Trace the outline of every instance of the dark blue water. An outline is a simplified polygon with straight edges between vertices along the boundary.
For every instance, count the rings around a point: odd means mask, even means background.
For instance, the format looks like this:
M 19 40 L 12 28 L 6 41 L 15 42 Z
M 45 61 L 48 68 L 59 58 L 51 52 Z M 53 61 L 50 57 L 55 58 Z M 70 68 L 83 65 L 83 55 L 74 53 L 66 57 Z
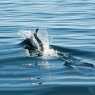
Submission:
M 93 68 L 85 66 L 76 66 L 77 64 L 88 63 L 95 65 L 95 9 L 95 0 L 0 0 L 0 93 L 6 95 L 6 94 L 17 95 L 56 95 L 95 95 L 95 90 L 94 92 L 95 86 L 95 68 Z M 31 57 L 27 56 L 27 55 L 24 50 L 19 44 L 23 39 L 23 38 L 20 33 L 23 31 L 29 30 L 37 28 L 38 26 L 42 31 L 44 30 L 48 32 L 49 45 L 54 45 L 55 48 L 63 53 L 70 54 L 70 57 L 66 60 L 71 60 L 73 64 L 73 68 L 69 68 L 65 66 L 64 67 L 65 60 L 61 57 L 51 57 L 47 58 Z

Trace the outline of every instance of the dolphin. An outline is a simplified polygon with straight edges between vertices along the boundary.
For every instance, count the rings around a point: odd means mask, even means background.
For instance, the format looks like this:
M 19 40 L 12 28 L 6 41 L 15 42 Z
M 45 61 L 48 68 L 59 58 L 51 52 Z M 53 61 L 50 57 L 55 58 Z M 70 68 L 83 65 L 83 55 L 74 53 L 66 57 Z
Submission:
M 32 54 L 30 53 L 37 52 L 38 56 L 41 55 L 42 55 L 42 53 L 44 50 L 43 44 L 41 40 L 39 38 L 37 34 L 39 29 L 37 28 L 34 34 L 34 36 L 32 36 L 29 38 L 24 39 L 21 43 L 21 45 L 25 48 L 23 49 L 27 49 L 28 50 L 30 55 Z M 38 47 L 37 45 L 33 39 L 33 37 L 34 37 L 38 44 Z

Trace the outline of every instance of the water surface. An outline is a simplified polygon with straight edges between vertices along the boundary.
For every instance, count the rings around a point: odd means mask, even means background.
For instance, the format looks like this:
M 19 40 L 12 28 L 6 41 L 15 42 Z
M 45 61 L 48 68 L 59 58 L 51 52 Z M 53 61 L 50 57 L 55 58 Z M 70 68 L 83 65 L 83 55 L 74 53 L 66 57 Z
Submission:
M 76 66 L 72 69 L 68 68 L 64 66 L 64 61 L 62 58 L 58 58 L 54 57 L 42 59 L 43 58 L 34 58 L 27 56 L 23 48 L 19 46 L 19 43 L 23 40 L 23 36 L 19 35 L 20 31 L 30 30 L 33 29 L 33 32 L 36 27 L 40 27 L 42 32 L 45 29 L 48 33 L 49 40 L 49 44 L 52 45 L 58 46 L 58 50 L 60 50 L 60 47 L 67 50 L 67 54 L 69 52 L 74 59 L 72 59 L 74 64 L 84 63 L 85 62 L 93 64 L 95 64 L 95 41 L 94 43 L 95 37 L 95 10 L 94 12 L 95 6 L 95 1 L 93 0 L 49 0 L 41 0 L 37 1 L 33 0 L 1 0 L 0 3 L 0 90 L 2 94 L 10 93 L 10 90 L 12 95 L 16 93 L 20 94 L 20 95 L 24 93 L 30 95 L 31 93 L 34 95 L 63 95 L 64 92 L 67 95 L 71 94 L 74 95 L 79 94 L 84 95 L 83 92 L 86 95 L 94 95 L 94 87 L 92 87 L 95 83 L 95 70 L 94 68 L 86 67 L 78 67 Z M 7 91 L 8 92 L 3 92 L 3 91 Z M 68 89 L 69 91 L 66 90 Z

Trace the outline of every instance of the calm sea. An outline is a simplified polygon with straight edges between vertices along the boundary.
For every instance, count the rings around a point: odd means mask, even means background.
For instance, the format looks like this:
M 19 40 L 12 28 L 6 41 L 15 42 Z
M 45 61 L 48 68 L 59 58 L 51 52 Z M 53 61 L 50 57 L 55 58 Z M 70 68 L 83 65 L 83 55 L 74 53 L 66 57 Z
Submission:
M 28 57 L 24 50 L 19 44 L 23 39 L 22 34 L 26 31 L 30 31 L 35 29 L 39 27 L 41 30 L 39 31 L 46 31 L 48 35 L 49 46 L 50 45 L 54 45 L 57 49 L 63 53 L 66 51 L 66 53 L 70 54 L 71 57 L 66 60 L 72 60 L 73 64 L 88 63 L 95 65 L 95 0 L 0 0 L 0 95 L 95 95 L 95 68 L 93 68 L 85 66 L 74 66 L 74 68 L 69 68 L 65 66 L 64 65 L 64 61 L 62 57 L 55 57 L 55 56 L 47 58 L 47 57 L 43 58 L 33 57 Z M 45 36 L 42 33 L 43 37 Z

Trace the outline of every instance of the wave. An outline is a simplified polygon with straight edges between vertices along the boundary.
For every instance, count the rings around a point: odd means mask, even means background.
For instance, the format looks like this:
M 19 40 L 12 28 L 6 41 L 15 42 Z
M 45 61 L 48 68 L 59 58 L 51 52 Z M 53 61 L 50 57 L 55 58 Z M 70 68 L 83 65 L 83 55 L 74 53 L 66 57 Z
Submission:
M 77 49 L 76 49 L 65 47 L 58 46 L 54 45 L 50 45 L 50 48 L 54 48 L 53 49 L 64 53 L 65 52 L 69 53 L 73 55 L 81 56 L 82 58 L 82 56 L 87 57 L 93 58 L 94 55 L 95 57 L 95 53 L 94 52 L 84 51 Z

